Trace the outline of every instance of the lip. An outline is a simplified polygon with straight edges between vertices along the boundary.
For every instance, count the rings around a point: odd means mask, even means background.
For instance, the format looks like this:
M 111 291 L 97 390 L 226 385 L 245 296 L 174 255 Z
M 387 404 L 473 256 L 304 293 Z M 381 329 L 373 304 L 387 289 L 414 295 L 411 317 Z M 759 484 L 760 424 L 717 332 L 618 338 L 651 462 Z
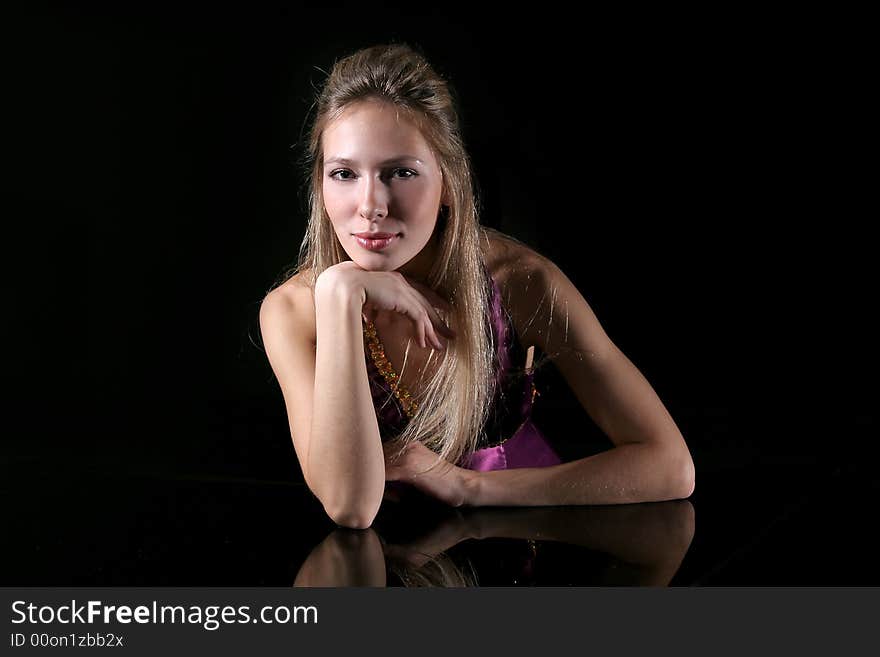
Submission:
M 397 235 L 397 233 L 379 232 L 363 232 L 361 233 L 355 233 L 354 236 L 365 239 L 387 239 L 393 237 Z
M 392 244 L 400 235 L 393 233 L 359 233 L 353 235 L 360 246 L 371 251 L 379 251 L 383 250 Z

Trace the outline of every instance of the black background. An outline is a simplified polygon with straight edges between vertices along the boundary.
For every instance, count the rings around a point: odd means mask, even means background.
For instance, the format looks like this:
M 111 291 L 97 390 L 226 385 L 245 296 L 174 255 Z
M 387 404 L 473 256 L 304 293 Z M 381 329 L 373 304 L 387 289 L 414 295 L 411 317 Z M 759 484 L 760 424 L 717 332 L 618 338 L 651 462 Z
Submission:
M 259 343 L 257 313 L 262 297 L 283 269 L 294 262 L 304 229 L 305 201 L 298 156 L 315 90 L 336 58 L 373 43 L 396 41 L 419 47 L 455 88 L 482 201 L 482 222 L 516 236 L 553 259 L 578 286 L 611 337 L 653 384 L 690 443 L 700 475 L 751 464 L 864 466 L 873 454 L 874 412 L 870 269 L 865 223 L 874 218 L 859 199 L 870 180 L 861 160 L 865 87 L 857 68 L 863 46 L 836 21 L 788 16 L 578 11 L 506 7 L 477 16 L 469 6 L 335 3 L 312 9 L 280 5 L 223 9 L 213 6 L 30 3 L 5 22 L 5 110 L 9 113 L 6 236 L 9 409 L 4 460 L 11 468 L 138 469 L 284 480 L 300 476 L 287 431 L 283 403 Z M 554 372 L 546 371 L 544 410 L 562 426 L 581 412 Z

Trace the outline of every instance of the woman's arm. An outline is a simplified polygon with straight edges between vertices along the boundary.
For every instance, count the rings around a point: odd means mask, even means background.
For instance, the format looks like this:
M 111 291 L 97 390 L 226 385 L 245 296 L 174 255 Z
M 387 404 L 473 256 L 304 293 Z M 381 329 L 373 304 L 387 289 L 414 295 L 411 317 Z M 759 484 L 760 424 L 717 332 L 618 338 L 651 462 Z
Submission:
M 368 528 L 379 509 L 384 492 L 384 454 L 367 374 L 363 340 L 362 315 L 365 293 L 363 288 L 351 284 L 327 271 L 319 278 L 315 287 L 315 302 L 317 339 L 314 408 L 311 427 L 312 439 L 308 453 L 308 467 L 314 479 L 319 476 L 326 511 L 338 524 L 353 528 Z
M 262 334 L 267 354 L 285 399 L 294 445 L 307 485 L 318 498 L 331 518 L 339 525 L 354 528 L 368 527 L 378 511 L 384 491 L 384 455 L 367 376 L 362 331 L 363 290 L 339 280 L 329 268 L 319 277 L 314 290 L 314 305 L 310 308 L 311 290 L 301 288 L 297 296 L 273 291 L 262 304 L 260 316 Z M 313 312 L 315 344 L 310 341 L 307 316 Z
M 423 492 L 453 506 L 534 506 L 615 504 L 688 498 L 693 489 L 693 467 L 690 456 L 664 446 L 651 443 L 625 443 L 600 454 L 560 465 L 534 468 L 520 468 L 482 472 L 469 470 L 438 459 L 436 454 L 420 443 L 413 443 L 399 453 L 386 445 L 386 478 L 411 484 Z
M 349 260 L 328 268 L 317 278 L 313 293 L 303 282 L 271 292 L 261 305 L 260 320 L 266 352 L 285 399 L 293 442 L 307 485 L 320 500 L 329 516 L 338 524 L 351 528 L 368 528 L 377 513 L 385 491 L 385 458 L 367 373 L 362 330 L 362 312 L 394 311 L 409 320 L 413 337 L 424 347 L 428 343 L 439 349 L 443 346 L 439 335 L 451 340 L 455 337 L 426 297 L 434 293 L 397 272 L 366 272 Z
M 484 472 L 462 471 L 465 506 L 539 506 L 546 505 L 615 504 L 670 500 L 686 498 L 693 492 L 694 473 L 690 456 L 673 449 L 649 442 L 621 444 L 600 454 L 560 465 L 538 468 L 522 468 Z
M 688 497 L 694 489 L 694 465 L 682 434 L 650 384 L 634 365 L 610 340 L 583 296 L 555 264 L 525 247 L 519 247 L 520 252 L 507 276 L 509 288 L 515 291 L 508 304 L 515 327 L 523 344 L 534 344 L 550 355 L 585 410 L 616 446 L 600 454 L 557 466 L 506 470 L 479 473 L 464 471 L 465 505 L 609 504 L 668 500 Z

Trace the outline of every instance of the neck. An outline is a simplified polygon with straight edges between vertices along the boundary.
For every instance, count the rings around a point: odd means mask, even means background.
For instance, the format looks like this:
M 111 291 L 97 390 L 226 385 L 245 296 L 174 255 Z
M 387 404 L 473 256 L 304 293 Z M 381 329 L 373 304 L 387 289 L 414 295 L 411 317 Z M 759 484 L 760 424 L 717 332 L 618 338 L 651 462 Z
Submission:
M 427 286 L 429 274 L 432 266 L 435 261 L 439 251 L 439 242 L 437 234 L 435 232 L 423 249 L 412 259 L 397 269 L 397 271 L 414 280 Z

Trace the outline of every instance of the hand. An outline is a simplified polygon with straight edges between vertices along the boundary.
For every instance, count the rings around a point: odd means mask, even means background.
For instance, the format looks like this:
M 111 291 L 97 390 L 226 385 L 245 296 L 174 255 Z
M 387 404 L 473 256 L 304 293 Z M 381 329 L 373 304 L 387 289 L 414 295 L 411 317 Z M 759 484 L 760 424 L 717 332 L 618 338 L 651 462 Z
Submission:
M 453 509 L 440 520 L 437 524 L 432 526 L 425 532 L 405 543 L 383 543 L 384 554 L 387 558 L 407 563 L 414 568 L 421 568 L 427 562 L 436 558 L 463 541 L 473 538 L 468 531 L 468 524 L 461 511 L 457 509 Z
M 419 442 L 409 444 L 402 452 L 397 441 L 390 441 L 384 444 L 386 481 L 401 481 L 412 485 L 423 492 L 451 506 L 458 507 L 468 503 L 469 485 L 476 473 L 459 467 L 439 458 L 437 454 Z
M 427 348 L 429 340 L 433 348 L 444 349 L 445 343 L 439 338 L 453 339 L 456 334 L 441 318 L 437 309 L 449 312 L 449 303 L 430 288 L 407 277 L 396 271 L 366 271 L 352 261 L 345 261 L 329 268 L 320 275 L 316 284 L 316 293 L 327 286 L 345 285 L 350 289 L 363 291 L 363 315 L 369 321 L 374 321 L 378 312 L 383 310 L 397 312 L 411 319 L 414 337 L 422 348 Z

